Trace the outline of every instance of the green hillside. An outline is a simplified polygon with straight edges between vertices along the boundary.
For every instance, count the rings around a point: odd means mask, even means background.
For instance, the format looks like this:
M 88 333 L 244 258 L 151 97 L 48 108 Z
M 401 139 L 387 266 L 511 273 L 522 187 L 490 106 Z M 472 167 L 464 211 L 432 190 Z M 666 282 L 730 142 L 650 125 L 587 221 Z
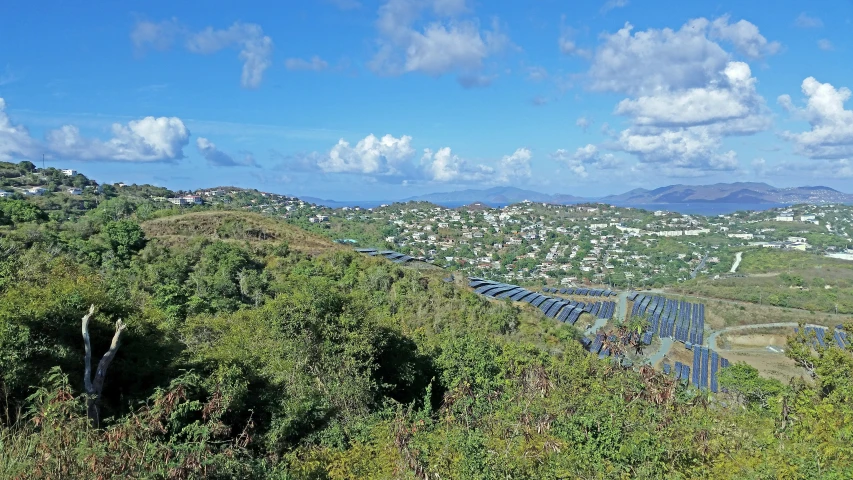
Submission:
M 179 214 L 171 209 L 152 210 L 145 199 L 104 202 L 77 217 L 51 218 L 39 207 L 22 200 L 0 200 L 6 224 L 0 237 L 0 478 L 292 478 L 297 479 L 414 478 L 850 478 L 853 467 L 853 355 L 836 347 L 811 349 L 803 336 L 790 338 L 787 353 L 815 376 L 783 383 L 758 377 L 754 368 L 738 364 L 720 378 L 730 393 L 713 396 L 677 383 L 647 367 L 627 368 L 585 353 L 572 326 L 544 318 L 538 310 L 476 296 L 460 281 L 444 282 L 445 272 L 417 270 L 355 252 L 268 217 L 232 211 Z M 119 318 L 125 326 L 100 395 L 90 401 L 99 421 L 87 412 L 81 320 L 92 304 L 96 307 L 89 326 L 92 360 L 96 365 L 109 347 Z

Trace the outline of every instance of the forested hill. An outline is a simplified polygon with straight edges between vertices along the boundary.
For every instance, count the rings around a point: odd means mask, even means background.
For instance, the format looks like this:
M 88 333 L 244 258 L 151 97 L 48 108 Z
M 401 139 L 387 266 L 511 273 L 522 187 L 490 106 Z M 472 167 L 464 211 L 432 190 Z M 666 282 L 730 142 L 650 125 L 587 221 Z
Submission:
M 455 283 L 443 282 L 444 272 L 416 270 L 355 252 L 268 217 L 232 211 L 184 211 L 130 195 L 101 200 L 71 214 L 49 214 L 33 199 L 0 199 L 0 478 L 163 478 L 424 479 L 479 478 L 850 478 L 853 471 L 853 356 L 837 347 L 811 349 L 805 336 L 790 338 L 787 354 L 816 374 L 784 384 L 759 377 L 746 365 L 735 366 L 720 380 L 730 393 L 715 396 L 681 385 L 649 368 L 627 368 L 585 353 L 572 326 L 545 318 L 539 311 L 474 295 L 459 277 Z M 90 345 L 91 369 L 87 369 L 83 330 Z

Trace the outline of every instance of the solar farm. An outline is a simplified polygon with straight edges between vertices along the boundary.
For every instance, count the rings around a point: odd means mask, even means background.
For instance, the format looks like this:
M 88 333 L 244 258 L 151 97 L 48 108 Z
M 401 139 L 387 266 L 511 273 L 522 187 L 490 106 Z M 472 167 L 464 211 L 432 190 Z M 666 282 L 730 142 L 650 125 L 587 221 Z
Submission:
M 827 343 L 826 338 L 827 330 L 826 328 L 811 326 L 805 326 L 805 333 L 809 335 L 814 334 L 816 338 L 813 341 L 813 343 L 823 348 L 827 347 Z M 832 330 L 832 338 L 837 346 L 843 349 L 851 345 L 851 341 L 848 337 L 847 333 L 839 328 Z M 795 327 L 795 334 L 798 330 Z
M 649 345 L 653 337 L 671 338 L 684 344 L 689 350 L 694 345 L 700 345 L 704 342 L 705 308 L 704 304 L 693 303 L 668 299 L 660 296 L 650 296 L 631 292 L 627 298 L 634 302 L 631 313 L 631 317 L 649 317 L 650 326 L 643 335 L 642 340 L 644 344 Z
M 674 375 L 677 381 L 687 384 L 695 386 L 702 390 L 710 389 L 711 392 L 716 393 L 719 391 L 718 380 L 718 373 L 720 369 L 725 368 L 729 366 L 729 361 L 721 356 L 716 352 L 706 347 L 698 347 L 693 349 L 694 354 L 692 366 L 676 361 L 674 368 L 668 363 L 663 363 L 663 372 L 667 375 Z
M 588 313 L 597 318 L 611 318 L 615 312 L 616 303 L 612 301 L 580 302 L 541 294 L 515 285 L 491 281 L 475 277 L 469 277 L 469 286 L 474 289 L 474 292 L 491 298 L 504 299 L 528 303 L 540 309 L 547 317 L 574 324 L 583 313 Z
M 415 258 L 408 255 L 389 250 L 379 250 L 372 248 L 359 248 L 354 251 L 372 256 L 381 256 L 395 263 L 406 263 L 415 260 Z

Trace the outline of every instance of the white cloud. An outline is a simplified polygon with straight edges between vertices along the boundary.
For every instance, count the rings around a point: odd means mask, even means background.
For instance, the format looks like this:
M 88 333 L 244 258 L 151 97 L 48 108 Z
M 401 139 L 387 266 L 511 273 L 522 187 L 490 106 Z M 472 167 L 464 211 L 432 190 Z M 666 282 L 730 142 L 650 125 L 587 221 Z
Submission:
M 398 175 L 403 173 L 407 163 L 411 160 L 415 153 L 411 145 L 412 137 L 406 135 L 396 138 L 389 134 L 379 138 L 371 134 L 352 146 L 343 138 L 332 148 L 328 156 L 319 161 L 318 165 L 323 172 L 336 173 L 355 173 L 375 175 Z
M 175 18 L 161 22 L 138 21 L 131 34 L 131 38 L 138 51 L 149 45 L 157 49 L 163 50 L 171 47 L 178 36 L 186 36 L 185 48 L 192 53 L 203 54 L 211 54 L 230 47 L 240 48 L 239 58 L 243 63 L 241 85 L 245 88 L 257 88 L 262 81 L 264 72 L 271 64 L 273 45 L 271 38 L 263 34 L 263 30 L 258 24 L 236 22 L 228 29 L 215 29 L 208 27 L 198 32 L 192 33 Z
M 720 151 L 724 137 L 753 134 L 768 129 L 772 122 L 764 100 L 756 91 L 756 81 L 747 63 L 735 60 L 717 41 L 725 41 L 747 58 L 757 59 L 776 52 L 780 48 L 778 43 L 767 41 L 753 24 L 742 20 L 731 24 L 727 15 L 712 21 L 702 18 L 690 20 L 678 30 L 654 29 L 633 33 L 630 23 L 614 34 L 604 34 L 589 71 L 592 89 L 625 93 L 630 97 L 619 102 L 614 112 L 629 119 L 631 126 L 614 136 L 617 148 L 636 155 L 642 163 L 655 164 L 664 171 L 675 172 L 680 176 L 688 175 L 687 170 L 734 170 L 738 164 L 735 151 Z
M 621 8 L 626 6 L 629 4 L 629 0 L 608 0 L 601 8 L 601 12 L 604 13 L 617 8 Z
M 766 55 L 772 55 L 778 52 L 781 48 L 780 42 L 768 42 L 766 38 L 760 34 L 758 27 L 744 19 L 729 25 L 729 16 L 725 15 L 714 20 L 711 25 L 710 34 L 711 38 L 720 39 L 729 42 L 734 45 L 735 49 L 747 57 L 753 59 L 758 59 L 762 58 Z
M 756 176 L 761 177 L 765 176 L 767 171 L 767 161 L 763 158 L 756 158 L 752 161 L 751 165 L 753 169 Z
M 819 48 L 822 50 L 826 51 L 830 51 L 834 49 L 834 47 L 831 41 L 827 39 L 820 39 L 817 43 Z
M 589 58 L 591 54 L 590 50 L 579 48 L 574 40 L 576 32 L 573 28 L 563 26 L 561 29 L 561 33 L 558 39 L 558 45 L 560 52 L 566 55 L 576 55 L 585 58 Z M 565 16 L 563 16 L 561 21 L 565 21 Z
M 13 124 L 11 120 L 5 112 L 6 104 L 4 99 L 0 97 L 0 161 L 7 161 L 15 159 L 32 159 L 40 150 L 38 144 L 31 137 L 27 129 L 20 125 Z
M 581 128 L 583 130 L 582 131 L 586 132 L 589 127 L 593 122 L 585 116 L 581 116 L 576 120 L 575 125 Z
M 328 68 L 328 62 L 315 55 L 309 60 L 298 58 L 289 58 L 285 61 L 285 65 L 288 70 L 301 71 L 322 71 Z
M 601 170 L 618 168 L 622 166 L 622 162 L 611 153 L 602 153 L 596 145 L 588 144 L 587 145 L 576 149 L 574 153 L 570 153 L 567 149 L 559 149 L 549 155 L 554 160 L 564 164 L 574 175 L 585 179 L 589 174 L 586 167 L 590 167 Z
M 481 74 L 486 59 L 506 49 L 511 44 L 495 20 L 491 30 L 481 30 L 477 19 L 461 19 L 456 17 L 469 10 L 463 0 L 432 0 L 428 1 L 406 0 L 388 0 L 379 10 L 377 25 L 380 36 L 378 43 L 380 48 L 369 64 L 376 73 L 392 75 L 414 72 L 418 72 L 436 77 L 455 72 L 463 86 L 479 86 L 489 83 L 476 80 L 484 78 Z M 413 26 L 428 6 L 439 19 L 429 23 L 422 29 Z
M 484 182 L 490 181 L 494 175 L 494 169 L 490 167 L 480 164 L 471 166 L 463 159 L 452 153 L 450 147 L 444 147 L 435 152 L 429 149 L 424 149 L 424 154 L 421 160 L 425 177 L 430 180 L 438 182 L 471 182 L 473 181 Z
M 137 162 L 173 161 L 184 158 L 183 149 L 188 143 L 190 132 L 178 117 L 161 117 L 157 118 L 149 116 L 138 120 L 131 121 L 126 125 L 115 123 L 112 127 L 112 138 L 106 141 L 85 138 L 81 136 L 78 128 L 72 125 L 65 125 L 59 129 L 48 132 L 46 136 L 48 150 L 63 158 L 78 160 Z
M 851 90 L 845 87 L 837 88 L 828 83 L 821 83 L 813 77 L 808 77 L 802 83 L 802 92 L 807 98 L 806 106 L 802 108 L 795 107 L 789 95 L 781 95 L 778 100 L 781 106 L 796 116 L 807 120 L 811 126 L 811 130 L 800 133 L 783 132 L 783 137 L 793 142 L 797 153 L 813 159 L 840 159 L 853 157 L 853 110 L 845 110 L 844 105 L 851 97 Z
M 256 24 L 247 24 L 236 22 L 227 29 L 214 30 L 211 26 L 190 36 L 187 41 L 187 47 L 191 52 L 203 54 L 210 54 L 229 47 L 236 46 L 240 47 L 239 58 L 244 62 L 243 67 L 241 81 L 242 86 L 248 88 L 257 88 L 261 83 L 264 71 L 270 66 L 273 47 L 273 43 L 270 37 L 264 35 L 261 27 Z
M 821 19 L 816 17 L 812 17 L 808 15 L 804 12 L 801 12 L 795 20 L 795 26 L 802 28 L 819 28 L 823 26 L 823 23 Z
M 691 19 L 677 31 L 668 28 L 654 29 L 632 33 L 633 26 L 629 23 L 615 33 L 602 35 L 602 43 L 596 50 L 589 73 L 590 86 L 593 90 L 618 92 L 635 95 L 654 94 L 662 91 L 704 87 L 724 69 L 732 56 L 711 38 L 730 42 L 746 56 L 769 54 L 779 48 L 777 42 L 768 42 L 753 24 L 742 20 L 734 24 L 728 24 L 728 17 L 722 17 L 712 22 L 704 18 Z
M 172 47 L 177 37 L 185 32 L 185 28 L 174 18 L 157 22 L 153 22 L 145 20 L 139 20 L 135 25 L 130 36 L 133 43 L 139 52 L 143 51 L 145 47 L 149 46 L 157 50 L 165 50 Z
M 244 152 L 242 159 L 237 159 L 216 147 L 216 145 L 205 137 L 198 137 L 196 143 L 199 153 L 206 159 L 209 164 L 216 166 L 223 166 L 227 167 L 234 166 L 257 166 L 252 154 L 248 152 Z
M 655 95 L 623 100 L 616 107 L 617 114 L 631 117 L 634 124 L 640 126 L 669 127 L 685 127 L 703 125 L 712 125 L 718 129 L 726 130 L 728 122 L 734 120 L 747 120 L 740 124 L 750 131 L 740 133 L 752 133 L 753 129 L 747 126 L 758 127 L 762 130 L 767 127 L 763 98 L 756 92 L 755 85 L 756 81 L 748 65 L 742 62 L 730 62 L 718 76 L 710 81 L 706 86 L 674 91 L 662 92 Z M 729 130 L 737 131 L 736 125 L 728 125 Z
M 498 171 L 499 175 L 497 181 L 500 183 L 508 183 L 513 181 L 529 179 L 531 175 L 531 171 L 530 162 L 532 158 L 532 152 L 526 148 L 518 148 L 513 154 L 504 156 L 501 160 L 498 166 Z

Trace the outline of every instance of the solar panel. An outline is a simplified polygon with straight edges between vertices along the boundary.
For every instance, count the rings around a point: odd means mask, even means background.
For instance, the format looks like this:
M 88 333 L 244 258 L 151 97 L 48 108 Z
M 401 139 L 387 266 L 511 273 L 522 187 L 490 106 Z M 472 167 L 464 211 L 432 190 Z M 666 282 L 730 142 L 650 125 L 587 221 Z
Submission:
M 566 294 L 573 294 L 575 291 L 575 289 L 573 288 L 567 288 L 566 290 Z
M 676 380 L 680 380 L 681 378 L 682 372 L 682 368 L 683 364 L 679 361 L 676 361 L 675 366 L 675 376 Z
M 355 251 L 361 253 L 365 253 L 376 252 L 376 249 L 374 248 L 356 248 Z
M 554 318 L 560 310 L 560 309 L 566 305 L 566 302 L 560 301 L 556 301 L 545 313 L 545 315 L 550 318 Z
M 475 293 L 482 294 L 486 291 L 497 287 L 497 285 L 492 283 L 490 283 L 479 287 L 475 289 Z
M 684 383 L 689 384 L 690 376 L 690 367 L 687 365 L 683 365 L 682 368 L 682 378 L 684 382 Z
M 524 289 L 520 287 L 515 287 L 503 292 L 495 297 L 499 299 L 508 298 L 514 295 L 515 295 L 521 291 L 524 291 Z
M 717 373 L 719 356 L 718 356 L 717 352 L 712 352 L 711 357 L 711 371 L 710 382 L 711 380 L 710 388 L 713 393 L 717 393 L 718 389 Z
M 490 281 L 477 279 L 478 280 L 471 280 L 469 283 L 469 287 L 476 288 L 488 284 L 492 284 L 494 283 Z
M 581 308 L 576 307 L 571 313 L 568 318 L 569 323 L 573 325 L 574 325 L 579 318 L 583 311 Z
M 525 297 L 534 293 L 524 289 L 522 289 L 510 296 L 510 299 L 514 301 L 520 301 Z
M 700 348 L 696 348 L 692 351 L 694 352 L 693 365 L 693 370 L 692 383 L 695 387 L 700 385 L 701 356 Z
M 636 298 L 638 294 L 637 292 L 629 292 L 627 296 L 627 300 L 632 301 L 634 301 Z
M 701 349 L 701 383 L 700 388 L 704 389 L 708 387 L 709 361 L 709 352 L 707 348 L 703 347 Z
M 557 300 L 552 298 L 550 298 L 538 305 L 538 306 L 543 313 L 547 311 L 553 304 L 557 302 Z
M 537 301 L 544 296 L 538 293 L 534 292 L 533 291 L 534 294 L 530 296 L 524 298 L 524 301 L 532 305 Z
M 568 305 L 560 311 L 556 318 L 561 321 L 563 322 L 567 321 L 568 318 L 570 314 L 574 311 L 576 307 L 573 305 Z
M 664 363 L 663 366 L 663 372 L 665 375 L 669 375 L 671 371 L 671 367 L 670 364 L 666 363 Z
M 538 307 L 547 300 L 551 299 L 549 298 L 551 297 L 545 296 L 544 295 L 539 298 L 538 298 L 531 302 L 531 305 Z

